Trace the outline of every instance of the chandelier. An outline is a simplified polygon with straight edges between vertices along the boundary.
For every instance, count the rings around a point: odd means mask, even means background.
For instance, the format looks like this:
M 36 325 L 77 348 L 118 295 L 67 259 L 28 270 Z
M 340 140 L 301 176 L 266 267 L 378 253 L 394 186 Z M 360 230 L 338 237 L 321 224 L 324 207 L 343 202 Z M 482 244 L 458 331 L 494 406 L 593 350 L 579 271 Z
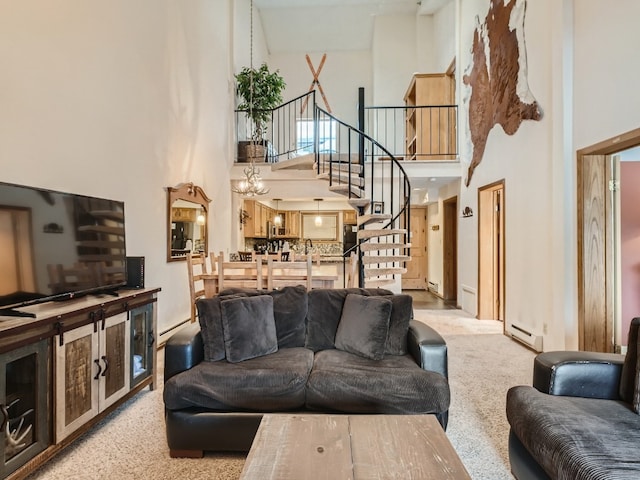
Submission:
M 244 169 L 244 179 L 240 180 L 236 186 L 232 186 L 232 191 L 241 195 L 250 197 L 267 194 L 270 190 L 265 187 L 261 177 L 259 168 L 257 168 L 252 159 L 250 166 Z

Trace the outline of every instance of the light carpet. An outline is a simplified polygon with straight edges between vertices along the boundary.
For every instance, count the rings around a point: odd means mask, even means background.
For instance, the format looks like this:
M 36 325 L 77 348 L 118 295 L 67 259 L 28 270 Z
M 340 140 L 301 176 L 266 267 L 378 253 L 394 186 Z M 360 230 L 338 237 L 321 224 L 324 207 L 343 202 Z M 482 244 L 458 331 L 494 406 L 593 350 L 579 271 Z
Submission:
M 502 324 L 498 322 L 475 320 L 459 310 L 415 310 L 416 319 L 429 324 L 445 337 L 449 352 L 449 373 L 452 397 L 447 434 L 473 479 L 486 480 L 512 479 L 509 470 L 507 450 L 508 425 L 505 416 L 505 399 L 507 388 L 517 384 L 530 384 L 534 353 L 502 335 Z M 145 390 L 112 413 L 92 429 L 30 476 L 29 480 L 198 479 L 230 480 L 239 478 L 245 459 L 244 454 L 220 454 L 206 453 L 203 459 L 169 459 L 164 428 L 162 388 L 152 391 Z

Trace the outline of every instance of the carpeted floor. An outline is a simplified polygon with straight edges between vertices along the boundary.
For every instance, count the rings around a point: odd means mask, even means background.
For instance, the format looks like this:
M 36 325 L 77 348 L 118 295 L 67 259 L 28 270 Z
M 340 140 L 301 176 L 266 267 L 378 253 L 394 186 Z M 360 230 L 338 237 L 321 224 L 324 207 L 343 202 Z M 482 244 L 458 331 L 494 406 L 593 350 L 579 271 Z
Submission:
M 447 434 L 473 479 L 490 480 L 510 479 L 507 449 L 508 427 L 504 413 L 506 391 L 511 385 L 530 384 L 534 353 L 502 335 L 502 324 L 494 321 L 478 321 L 457 310 L 432 310 L 416 309 L 415 317 L 437 329 L 447 340 L 449 352 L 449 371 L 452 399 Z M 162 389 L 151 392 L 146 390 L 128 402 L 29 477 L 29 480 L 189 479 L 238 479 L 244 463 L 244 455 L 215 454 L 207 453 L 203 459 L 169 459 L 164 432 Z

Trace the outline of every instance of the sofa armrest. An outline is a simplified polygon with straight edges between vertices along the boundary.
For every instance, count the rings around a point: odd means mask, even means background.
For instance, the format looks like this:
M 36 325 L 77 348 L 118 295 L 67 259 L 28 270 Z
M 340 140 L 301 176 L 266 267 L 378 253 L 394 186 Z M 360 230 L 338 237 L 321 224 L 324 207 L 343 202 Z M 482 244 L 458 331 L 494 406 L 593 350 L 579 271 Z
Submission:
M 170 337 L 165 346 L 164 373 L 164 381 L 181 372 L 189 369 L 201 362 L 204 358 L 204 349 L 199 323 L 192 323 L 174 334 Z
M 422 369 L 436 372 L 448 379 L 448 367 L 447 346 L 445 341 L 439 333 L 429 326 L 417 320 L 410 320 L 409 329 L 407 338 L 408 350 L 416 362 Z
M 557 351 L 541 353 L 534 359 L 533 387 L 546 394 L 590 398 L 613 399 L 620 399 L 619 388 L 624 355 L 577 351 Z

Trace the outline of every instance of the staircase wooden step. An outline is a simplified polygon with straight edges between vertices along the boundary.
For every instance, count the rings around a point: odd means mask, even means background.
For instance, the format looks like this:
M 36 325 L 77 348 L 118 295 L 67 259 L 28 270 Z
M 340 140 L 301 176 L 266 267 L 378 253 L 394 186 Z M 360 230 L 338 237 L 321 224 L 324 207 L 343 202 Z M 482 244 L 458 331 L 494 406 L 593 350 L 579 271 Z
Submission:
M 393 263 L 400 262 L 400 263 L 410 261 L 411 257 L 407 255 L 390 255 L 386 256 L 378 255 L 364 255 L 362 258 L 362 263 L 365 264 Z
M 328 172 L 326 173 L 322 173 L 316 176 L 318 179 L 327 180 L 327 181 L 331 179 L 335 185 L 343 185 L 348 186 L 349 178 L 346 174 L 338 172 L 333 172 L 331 176 Z M 356 175 L 352 175 L 351 182 L 352 186 L 364 187 L 365 179 L 360 177 Z
M 407 269 L 400 267 L 394 267 L 390 268 L 364 268 L 364 274 L 365 278 L 377 277 L 386 275 L 401 274 L 406 273 Z
M 397 281 L 396 280 L 395 278 L 380 278 L 376 279 L 365 279 L 365 287 L 368 288 L 379 287 L 387 285 L 393 284 Z
M 320 153 L 319 156 L 320 162 L 327 164 L 330 162 L 336 164 L 334 163 L 338 163 L 349 164 L 350 163 L 359 165 L 359 155 L 356 153 L 347 154 L 349 153 Z
M 362 230 L 358 230 L 357 237 L 359 239 L 367 239 L 381 236 L 396 235 L 403 235 L 407 233 L 405 229 L 366 229 Z
M 362 208 L 366 208 L 370 205 L 370 200 L 367 198 L 349 198 L 348 201 L 349 205 L 353 208 L 357 210 L 361 207 Z
M 412 244 L 408 243 L 371 243 L 366 243 L 360 244 L 360 248 L 363 252 L 368 251 L 375 251 L 395 249 L 399 249 L 410 248 Z
M 391 214 L 366 214 L 358 217 L 358 226 L 366 225 L 372 223 L 377 223 L 382 222 L 386 220 L 390 220 L 392 218 Z
M 295 157 L 281 160 L 275 163 L 270 164 L 272 171 L 283 170 L 287 169 L 296 170 L 311 170 L 314 166 L 315 158 L 315 154 L 311 153 Z
M 338 162 L 331 162 L 328 164 L 326 164 L 326 169 L 328 172 L 330 168 L 332 172 L 340 171 L 343 172 L 349 172 L 353 175 L 360 175 L 363 170 L 363 166 L 359 164 Z
M 350 190 L 348 184 L 342 184 L 340 185 L 333 185 L 329 187 L 329 190 L 335 193 L 341 194 L 347 196 L 351 193 L 360 199 L 364 194 L 364 190 L 356 186 L 352 186 Z

